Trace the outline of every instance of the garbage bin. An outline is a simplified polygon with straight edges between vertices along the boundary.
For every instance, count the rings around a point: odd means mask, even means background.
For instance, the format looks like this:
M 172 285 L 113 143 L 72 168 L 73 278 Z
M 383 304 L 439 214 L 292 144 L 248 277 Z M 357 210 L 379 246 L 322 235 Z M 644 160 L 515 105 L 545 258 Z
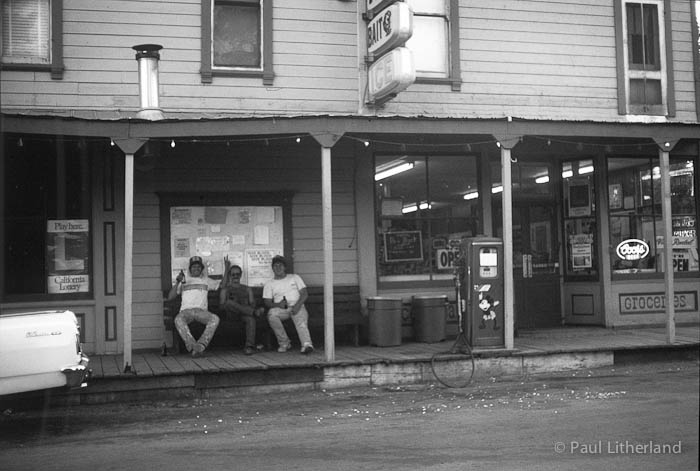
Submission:
M 414 329 L 416 341 L 429 343 L 443 341 L 446 337 L 446 318 L 447 296 L 413 296 L 412 308 L 414 321 Z
M 402 333 L 401 328 L 402 319 L 401 315 L 402 307 L 402 299 L 379 297 L 367 297 L 368 305 L 369 327 L 369 344 L 379 346 L 396 346 L 401 344 Z

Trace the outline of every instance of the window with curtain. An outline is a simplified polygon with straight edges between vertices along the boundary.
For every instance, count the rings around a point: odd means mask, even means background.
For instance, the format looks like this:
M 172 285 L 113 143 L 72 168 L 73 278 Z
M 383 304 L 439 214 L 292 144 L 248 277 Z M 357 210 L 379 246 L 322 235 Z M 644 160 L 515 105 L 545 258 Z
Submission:
M 50 0 L 2 0 L 2 63 L 25 63 L 48 64 L 51 60 L 51 47 Z
M 22 70 L 50 72 L 51 79 L 63 79 L 63 48 L 62 35 L 63 27 L 62 22 L 63 0 L 0 0 L 1 8 L 0 15 L 1 35 L 0 33 L 1 67 L 5 70 Z
M 246 2 L 214 1 L 213 40 L 213 67 L 236 67 L 260 69 L 262 61 L 261 46 L 261 10 L 259 2 Z
M 273 81 L 272 58 L 272 21 L 271 0 L 202 0 L 202 82 L 210 84 L 213 76 L 262 76 L 264 85 L 271 85 Z

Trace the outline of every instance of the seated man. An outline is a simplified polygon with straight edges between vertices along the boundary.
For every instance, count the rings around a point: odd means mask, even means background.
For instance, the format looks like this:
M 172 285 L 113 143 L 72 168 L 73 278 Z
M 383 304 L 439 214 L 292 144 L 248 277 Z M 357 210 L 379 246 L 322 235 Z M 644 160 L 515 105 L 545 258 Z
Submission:
M 220 320 L 218 316 L 208 311 L 208 290 L 216 290 L 219 282 L 208 277 L 204 272 L 204 265 L 200 256 L 194 256 L 189 259 L 188 277 L 181 271 L 176 278 L 175 284 L 171 289 L 167 299 L 172 301 L 178 294 L 182 297 L 180 310 L 174 320 L 177 331 L 183 340 L 188 351 L 195 357 L 200 356 L 209 344 L 219 324 Z M 206 326 L 204 331 L 198 340 L 194 339 L 189 328 L 189 322 L 198 321 Z
M 268 315 L 268 321 L 275 334 L 279 345 L 278 352 L 287 352 L 291 347 L 291 342 L 281 321 L 291 318 L 294 324 L 301 343 L 301 353 L 306 354 L 314 351 L 308 327 L 308 312 L 304 305 L 308 295 L 305 283 L 298 274 L 286 274 L 286 259 L 278 255 L 272 258 L 272 269 L 275 276 L 263 286 L 263 298 L 265 305 L 269 308 Z
M 242 275 L 242 268 L 236 264 L 232 266 L 227 256 L 225 259 L 225 270 L 224 277 L 221 283 L 220 300 L 220 306 L 223 308 L 227 315 L 239 317 L 245 325 L 245 342 L 244 353 L 251 356 L 255 351 L 256 317 L 260 315 L 264 308 L 260 308 L 256 309 L 254 295 L 252 289 L 248 286 L 240 283 Z

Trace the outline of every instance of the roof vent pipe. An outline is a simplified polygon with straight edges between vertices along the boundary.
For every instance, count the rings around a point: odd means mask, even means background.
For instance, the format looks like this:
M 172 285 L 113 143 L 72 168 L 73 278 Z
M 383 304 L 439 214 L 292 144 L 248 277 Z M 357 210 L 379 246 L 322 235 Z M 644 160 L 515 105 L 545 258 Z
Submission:
M 158 51 L 162 49 L 162 45 L 152 44 L 135 45 L 132 49 L 137 50 L 136 57 L 138 63 L 140 98 L 140 110 L 135 117 L 140 119 L 153 120 L 159 120 L 164 118 L 162 111 L 159 107 L 159 94 L 158 63 L 160 56 Z

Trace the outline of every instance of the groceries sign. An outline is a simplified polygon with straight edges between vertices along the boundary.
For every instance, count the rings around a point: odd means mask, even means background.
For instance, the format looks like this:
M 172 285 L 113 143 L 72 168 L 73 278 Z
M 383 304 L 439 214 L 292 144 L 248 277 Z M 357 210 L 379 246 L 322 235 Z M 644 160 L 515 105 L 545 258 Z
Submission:
M 404 2 L 394 3 L 389 1 L 367 0 L 367 9 L 372 15 L 367 27 L 368 56 L 375 61 L 369 66 L 368 75 L 369 101 L 374 102 L 388 98 L 404 90 L 415 81 L 415 69 L 411 51 L 401 46 L 411 37 L 413 28 L 413 14 L 409 6 Z

